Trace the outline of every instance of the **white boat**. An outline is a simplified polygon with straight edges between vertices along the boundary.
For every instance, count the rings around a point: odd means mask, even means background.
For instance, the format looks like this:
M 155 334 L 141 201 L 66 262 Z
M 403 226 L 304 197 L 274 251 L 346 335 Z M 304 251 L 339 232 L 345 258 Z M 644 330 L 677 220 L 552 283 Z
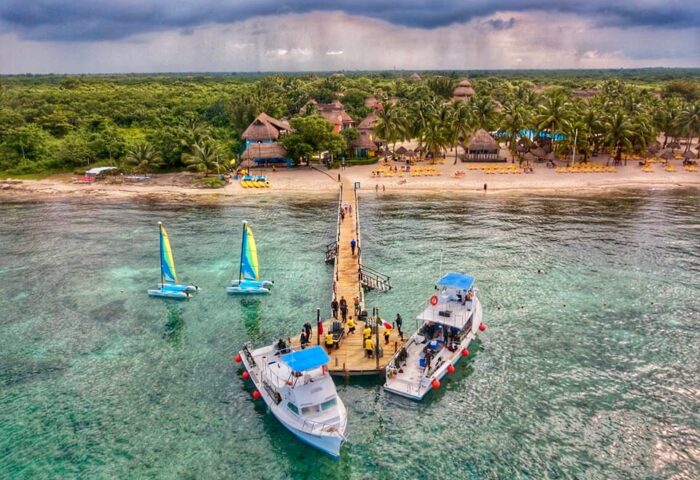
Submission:
M 241 248 L 241 257 L 239 269 L 239 276 L 238 280 L 233 280 L 231 285 L 225 289 L 230 294 L 268 294 L 274 282 L 260 279 L 259 267 L 256 243 L 252 231 L 247 222 L 244 221 Z
M 341 445 L 345 440 L 347 417 L 346 408 L 336 392 L 335 385 L 327 369 L 329 358 L 320 345 L 292 352 L 282 340 L 272 345 L 256 349 L 246 345 L 239 354 L 253 383 L 273 414 L 287 429 L 304 442 L 319 449 L 335 458 L 339 458 Z
M 446 374 L 454 372 L 454 365 L 462 358 L 469 355 L 467 347 L 479 332 L 487 328 L 482 322 L 482 307 L 476 295 L 473 277 L 459 273 L 448 273 L 436 282 L 436 293 L 430 297 L 427 308 L 417 317 L 422 323 L 420 327 L 396 353 L 386 368 L 386 381 L 383 387 L 388 391 L 415 400 L 421 400 L 431 389 L 440 387 L 440 381 Z
M 191 294 L 197 291 L 198 287 L 194 285 L 180 284 L 178 281 L 172 249 L 168 234 L 164 226 L 159 221 L 160 244 L 161 282 L 157 284 L 156 288 L 146 290 L 149 296 L 178 299 L 186 299 L 190 298 Z

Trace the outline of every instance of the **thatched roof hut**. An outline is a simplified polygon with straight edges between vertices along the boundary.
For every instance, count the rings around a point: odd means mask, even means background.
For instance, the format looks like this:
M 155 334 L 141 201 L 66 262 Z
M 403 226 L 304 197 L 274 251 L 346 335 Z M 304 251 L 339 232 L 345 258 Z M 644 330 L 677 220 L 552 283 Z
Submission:
M 254 160 L 261 160 L 280 159 L 287 158 L 287 153 L 284 147 L 278 143 L 268 143 L 266 144 L 254 144 L 249 146 L 243 153 L 241 157 L 243 161 L 247 161 L 250 166 Z
M 360 123 L 357 128 L 361 131 L 363 130 L 372 131 L 376 123 L 379 119 L 376 113 L 372 112 L 363 119 Z
M 659 154 L 659 157 L 665 160 L 670 160 L 674 158 L 672 153 L 666 149 Z
M 263 112 L 251 123 L 241 135 L 242 138 L 251 142 L 269 142 L 277 140 L 282 133 L 293 131 L 288 122 L 276 119 Z
M 471 83 L 467 78 L 463 79 L 458 83 L 458 87 L 472 87 Z
M 468 79 L 464 79 L 459 82 L 458 86 L 454 89 L 453 94 L 453 101 L 467 100 L 476 94 L 476 93 Z
M 545 157 L 547 153 L 544 149 L 540 147 L 536 147 L 536 148 L 531 150 L 530 152 L 535 156 L 539 158 L 543 158 Z
M 351 142 L 351 146 L 356 149 L 363 150 L 374 151 L 378 150 L 377 144 L 373 141 L 373 136 L 370 132 L 364 131 L 359 134 L 359 138 Z
M 410 77 L 411 80 L 414 81 L 421 81 L 421 77 L 418 73 L 414 72 Z
M 687 159 L 691 159 L 694 158 L 695 154 L 691 151 L 689 150 L 685 152 L 684 151 L 683 158 Z
M 472 136 L 465 148 L 470 152 L 493 152 L 497 153 L 499 149 L 499 146 L 495 139 L 484 129 L 478 129 Z

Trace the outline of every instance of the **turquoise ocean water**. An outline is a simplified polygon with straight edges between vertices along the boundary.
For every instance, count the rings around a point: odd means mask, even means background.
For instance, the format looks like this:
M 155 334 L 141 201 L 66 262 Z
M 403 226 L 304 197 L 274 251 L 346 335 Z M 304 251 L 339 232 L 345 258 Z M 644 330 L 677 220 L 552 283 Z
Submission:
M 0 204 L 0 479 L 107 478 L 344 478 L 566 478 L 613 479 L 699 478 L 700 472 L 700 195 L 688 191 L 642 192 L 594 198 L 556 197 L 402 197 L 365 195 L 361 202 L 364 263 L 391 276 L 394 289 L 388 294 L 369 293 L 367 301 L 389 319 L 400 312 L 409 328 L 431 292 L 433 282 L 443 271 L 460 270 L 476 275 L 488 330 L 470 348 L 475 354 L 420 405 L 384 393 L 378 379 L 336 383 L 349 412 L 349 440 L 337 462 L 299 443 L 255 400 L 231 357 L 245 342 L 266 343 L 282 335 L 297 335 L 303 322 L 314 319 L 316 307 L 328 310 L 331 267 L 323 264 L 323 247 L 334 238 L 335 197 L 256 199 L 233 205 L 177 205 L 149 202 L 97 204 L 90 200 Z M 277 282 L 272 295 L 251 301 L 225 295 L 224 287 L 237 271 L 242 219 L 250 221 L 256 235 L 263 272 Z M 180 276 L 203 287 L 193 300 L 181 303 L 148 298 L 144 291 L 158 280 L 158 220 L 168 227 Z

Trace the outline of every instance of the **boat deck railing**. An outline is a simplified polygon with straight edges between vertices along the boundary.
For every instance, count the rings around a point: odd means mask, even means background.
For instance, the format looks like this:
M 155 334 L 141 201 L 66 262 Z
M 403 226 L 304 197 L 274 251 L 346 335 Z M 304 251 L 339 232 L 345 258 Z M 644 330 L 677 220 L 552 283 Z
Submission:
M 341 433 L 341 429 L 336 425 L 334 425 L 318 422 L 305 418 L 301 418 L 302 422 L 301 430 L 307 433 L 313 434 L 324 433 L 336 433 L 344 439 L 345 439 L 344 435 Z

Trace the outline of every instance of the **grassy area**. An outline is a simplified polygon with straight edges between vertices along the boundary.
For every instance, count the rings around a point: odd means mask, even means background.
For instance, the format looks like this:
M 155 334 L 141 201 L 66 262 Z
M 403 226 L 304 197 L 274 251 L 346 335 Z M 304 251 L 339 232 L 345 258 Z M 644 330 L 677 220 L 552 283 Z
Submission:
M 227 185 L 225 181 L 218 177 L 208 177 L 198 180 L 197 183 L 201 186 L 207 188 L 221 188 Z
M 352 158 L 347 160 L 347 164 L 352 166 L 355 165 L 368 165 L 377 163 L 379 159 L 379 157 L 368 157 L 364 158 L 356 157 L 357 158 Z

